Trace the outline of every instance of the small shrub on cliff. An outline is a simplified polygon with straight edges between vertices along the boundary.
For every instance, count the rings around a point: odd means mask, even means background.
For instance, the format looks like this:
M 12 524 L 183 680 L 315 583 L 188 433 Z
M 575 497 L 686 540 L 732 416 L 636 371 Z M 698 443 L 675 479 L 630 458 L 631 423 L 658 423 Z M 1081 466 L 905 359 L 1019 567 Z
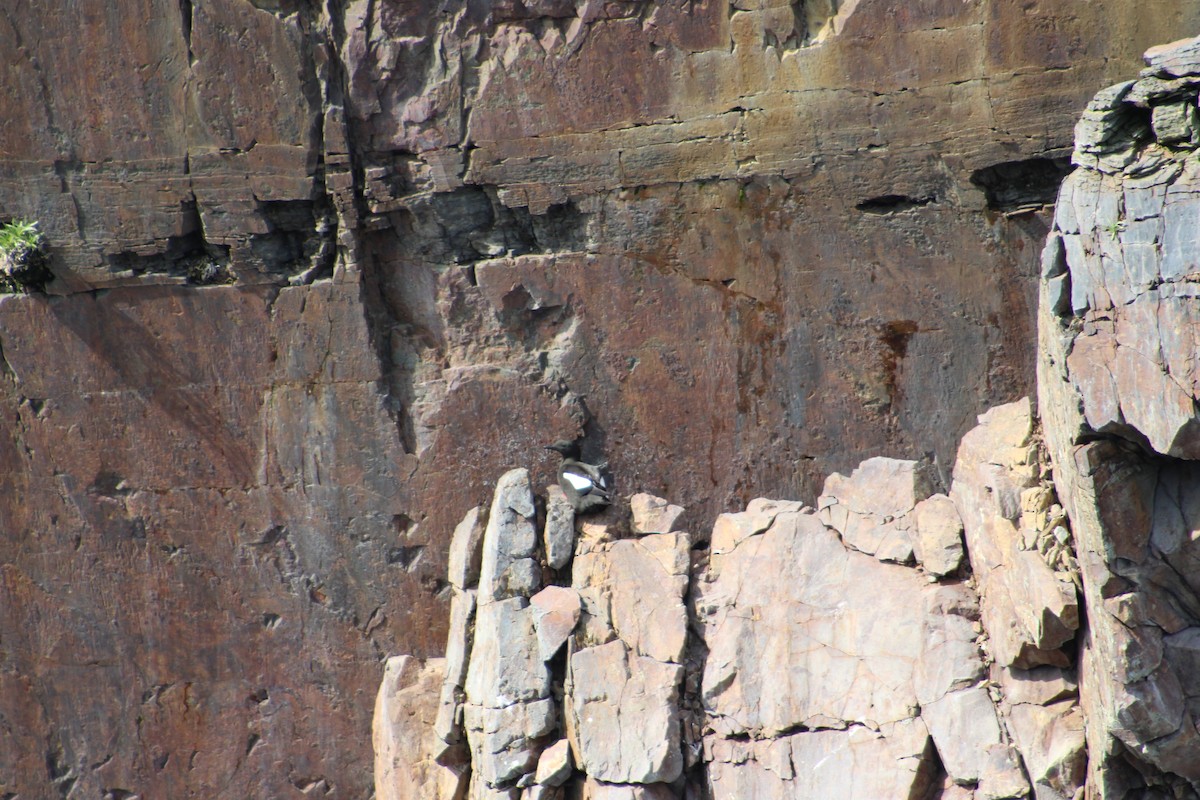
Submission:
M 9 293 L 24 292 L 41 288 L 53 277 L 47 266 L 44 237 L 37 228 L 37 223 L 19 219 L 0 226 L 0 291 Z

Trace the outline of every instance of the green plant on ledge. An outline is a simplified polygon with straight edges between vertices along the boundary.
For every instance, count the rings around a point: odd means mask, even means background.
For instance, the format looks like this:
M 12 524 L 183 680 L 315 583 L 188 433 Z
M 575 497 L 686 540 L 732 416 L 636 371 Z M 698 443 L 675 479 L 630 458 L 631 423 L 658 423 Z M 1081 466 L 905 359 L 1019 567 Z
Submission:
M 40 290 L 53 276 L 48 267 L 44 239 L 35 222 L 17 219 L 0 226 L 0 292 L 13 293 Z

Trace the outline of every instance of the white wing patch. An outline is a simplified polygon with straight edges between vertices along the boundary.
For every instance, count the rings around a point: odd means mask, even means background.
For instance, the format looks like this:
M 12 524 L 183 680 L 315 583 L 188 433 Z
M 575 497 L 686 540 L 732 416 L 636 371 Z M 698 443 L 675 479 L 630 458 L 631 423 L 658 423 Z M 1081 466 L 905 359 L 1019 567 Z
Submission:
M 591 489 L 593 485 L 592 481 L 586 477 L 582 475 L 570 472 L 564 472 L 562 476 L 571 486 L 574 490 L 581 493 L 585 493 Z

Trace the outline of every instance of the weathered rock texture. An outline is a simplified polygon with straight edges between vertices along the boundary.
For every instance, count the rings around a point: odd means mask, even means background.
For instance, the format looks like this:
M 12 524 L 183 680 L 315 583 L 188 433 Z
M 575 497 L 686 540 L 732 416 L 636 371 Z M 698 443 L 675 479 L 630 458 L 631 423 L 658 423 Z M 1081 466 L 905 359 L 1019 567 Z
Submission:
M 535 487 L 547 483 L 553 459 L 529 463 L 545 443 L 585 428 L 627 488 L 644 488 L 690 509 L 679 527 L 705 536 L 715 515 L 761 496 L 816 499 L 827 473 L 847 474 L 869 455 L 921 461 L 948 485 L 959 438 L 985 408 L 1031 392 L 1035 258 L 1046 224 L 1035 210 L 1052 199 L 1080 110 L 1097 87 L 1128 73 L 1144 47 L 1200 25 L 1200 7 L 1177 0 L 968 0 L 806 2 L 590 0 L 538 2 L 218 0 L 8 2 L 0 13 L 0 216 L 38 219 L 50 245 L 50 295 L 0 299 L 0 706 L 0 796 L 367 796 L 371 698 L 388 655 L 441 656 L 450 620 L 470 617 L 470 588 L 446 582 L 449 533 L 511 464 L 528 464 Z M 954 520 L 931 534 L 916 511 L 914 553 L 930 574 L 956 574 Z M 1192 122 L 1186 109 L 1165 107 L 1150 119 L 1165 141 L 1182 142 Z M 591 781 L 590 796 L 661 795 L 660 788 L 622 789 Z
M 1061 565 L 1044 542 L 1067 530 L 1047 477 L 1030 403 L 1027 399 L 986 413 L 962 441 L 950 495 L 930 496 L 918 462 L 872 458 L 851 474 L 828 479 L 820 513 L 800 502 L 756 500 L 743 512 L 720 515 L 706 545 L 694 550 L 688 533 L 645 533 L 668 526 L 657 513 L 668 504 L 647 494 L 634 495 L 628 527 L 617 510 L 599 522 L 579 520 L 574 560 L 565 569 L 544 572 L 562 585 L 547 586 L 525 608 L 518 597 L 492 602 L 508 615 L 475 618 L 469 675 L 489 675 L 486 691 L 468 681 L 466 699 L 449 702 L 465 708 L 472 798 L 540 798 L 564 789 L 572 796 L 759 798 L 878 797 L 1070 800 L 1082 791 L 1087 760 L 1075 669 L 1074 637 L 1079 624 L 1073 560 Z M 899 541 L 912 530 L 914 508 L 938 504 L 939 528 L 963 536 L 976 580 L 928 569 L 897 553 L 864 553 L 847 531 L 874 530 L 866 542 Z M 410 776 L 387 771 L 396 760 L 391 749 L 376 752 L 385 794 L 426 780 L 427 758 L 416 758 Z M 502 477 L 491 509 L 515 508 L 512 487 L 526 487 L 523 469 Z M 472 702 L 493 708 L 490 726 L 472 734 Z M 483 558 L 513 537 L 489 523 Z M 456 617 L 447 650 L 457 654 L 470 625 Z M 379 707 L 403 702 L 385 679 Z M 391 741 L 417 740 L 403 719 Z M 519 541 L 537 541 L 519 520 Z M 447 748 L 441 762 L 463 768 Z M 459 739 L 439 729 L 437 733 L 449 747 Z M 545 563 L 545 550 L 528 556 Z M 545 528 L 560 524 L 547 514 Z M 533 610 L 532 625 L 520 614 Z
M 1146 53 L 1148 66 L 1137 79 L 1104 89 L 1092 100 L 1077 129 L 1076 171 L 1065 181 L 1044 255 L 1040 319 L 1039 395 L 1057 486 L 1073 524 L 1087 615 L 1080 679 L 1095 795 L 1107 798 L 1194 796 L 1200 791 L 1200 736 L 1197 732 L 1196 635 L 1200 630 L 1200 552 L 1196 543 L 1200 475 L 1196 409 L 1197 213 L 1200 208 L 1200 177 L 1196 170 L 1196 100 L 1200 87 L 1200 40 L 1189 40 Z

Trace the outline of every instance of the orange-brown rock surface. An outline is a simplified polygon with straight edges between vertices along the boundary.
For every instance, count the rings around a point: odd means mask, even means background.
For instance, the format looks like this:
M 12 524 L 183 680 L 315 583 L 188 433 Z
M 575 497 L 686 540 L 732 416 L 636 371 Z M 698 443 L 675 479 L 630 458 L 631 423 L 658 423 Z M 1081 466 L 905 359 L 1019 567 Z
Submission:
M 650 491 L 687 507 L 682 530 L 705 530 L 713 518 L 760 495 L 815 500 L 828 473 L 848 474 L 869 455 L 916 460 L 947 490 L 960 438 L 986 408 L 1032 391 L 1036 260 L 1079 114 L 1098 87 L 1133 73 L 1142 50 L 1200 24 L 1200 10 L 1180 1 L 954 0 L 823 2 L 580 0 L 313 3 L 291 0 L 12 3 L 0 12 L 0 219 L 38 219 L 55 276 L 46 293 L 0 297 L 0 782 L 0 797 L 367 796 L 371 790 L 370 709 L 389 655 L 442 656 L 456 587 L 446 581 L 451 530 L 510 467 L 525 466 L 540 487 L 555 465 L 541 445 L 583 429 L 610 461 L 620 492 Z M 1173 142 L 1190 123 L 1186 113 L 1158 112 L 1154 128 Z M 654 792 L 590 782 L 585 793 Z M 870 759 L 871 742 L 845 757 Z M 896 740 L 921 744 L 915 727 Z

